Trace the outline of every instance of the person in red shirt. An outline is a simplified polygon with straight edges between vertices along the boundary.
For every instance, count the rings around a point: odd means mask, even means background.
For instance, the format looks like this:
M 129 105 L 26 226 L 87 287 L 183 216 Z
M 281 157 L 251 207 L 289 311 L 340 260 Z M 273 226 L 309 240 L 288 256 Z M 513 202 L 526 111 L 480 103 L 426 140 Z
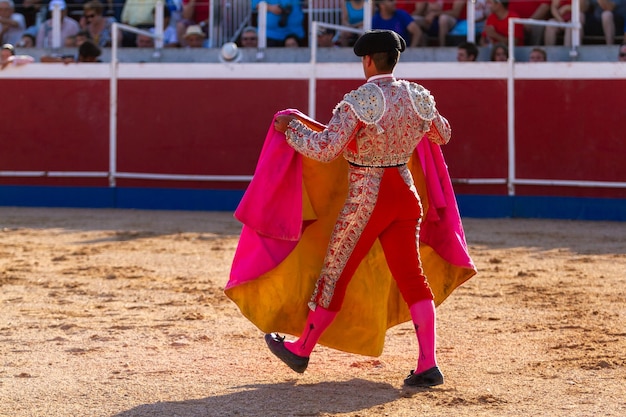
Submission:
M 519 17 L 539 20 L 547 20 L 551 15 L 550 4 L 551 6 L 551 0 L 509 0 L 509 10 L 517 14 Z M 545 28 L 544 26 L 532 25 L 523 25 L 527 42 L 526 43 L 530 45 L 541 45 L 543 41 Z
M 487 5 L 491 12 L 488 17 L 481 38 L 481 46 L 492 45 L 499 43 L 508 44 L 508 20 L 511 18 L 519 17 L 518 13 L 513 12 L 508 9 L 508 1 L 504 0 L 487 0 Z M 524 28 L 520 25 L 515 25 L 514 34 L 515 39 L 514 43 L 519 46 L 524 45 Z

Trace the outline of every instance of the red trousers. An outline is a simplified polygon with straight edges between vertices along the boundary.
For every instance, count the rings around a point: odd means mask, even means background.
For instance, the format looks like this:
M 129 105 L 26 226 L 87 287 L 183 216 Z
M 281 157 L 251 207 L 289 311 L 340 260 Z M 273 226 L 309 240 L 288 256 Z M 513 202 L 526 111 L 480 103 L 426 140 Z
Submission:
M 378 196 L 370 218 L 360 236 L 336 283 L 332 299 L 327 309 L 331 311 L 339 311 L 343 302 L 347 287 L 357 268 L 374 243 L 377 238 L 380 240 L 388 266 L 408 307 L 419 301 L 434 298 L 433 294 L 421 266 L 419 251 L 419 229 L 422 213 L 421 203 L 414 186 L 410 188 L 405 180 L 410 174 L 407 168 L 404 166 L 399 168 L 385 168 L 378 192 Z M 317 285 L 324 285 L 321 280 Z

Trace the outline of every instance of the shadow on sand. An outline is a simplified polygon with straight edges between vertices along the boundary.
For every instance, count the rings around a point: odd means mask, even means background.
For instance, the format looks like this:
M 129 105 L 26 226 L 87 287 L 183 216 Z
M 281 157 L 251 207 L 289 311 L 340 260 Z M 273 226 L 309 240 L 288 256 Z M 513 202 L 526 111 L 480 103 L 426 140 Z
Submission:
M 373 382 L 360 379 L 353 379 L 348 381 L 296 385 L 294 381 L 272 384 L 258 384 L 233 387 L 236 392 L 212 397 L 175 402 L 162 402 L 141 405 L 115 415 L 114 417 L 165 416 L 177 416 L 184 417 L 207 416 L 213 417 L 230 416 L 316 416 L 326 413 L 331 414 L 356 412 L 394 401 L 403 396 L 402 391 L 386 383 Z

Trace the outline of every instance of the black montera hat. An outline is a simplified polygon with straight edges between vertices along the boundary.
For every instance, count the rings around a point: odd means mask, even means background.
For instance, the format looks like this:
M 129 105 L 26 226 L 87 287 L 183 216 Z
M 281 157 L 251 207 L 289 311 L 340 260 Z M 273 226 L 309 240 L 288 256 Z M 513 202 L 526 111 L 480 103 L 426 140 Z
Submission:
M 395 32 L 390 30 L 371 30 L 364 33 L 356 42 L 353 49 L 355 54 L 360 57 L 379 52 L 389 52 L 396 51 L 403 52 L 406 47 L 406 43 L 402 37 Z

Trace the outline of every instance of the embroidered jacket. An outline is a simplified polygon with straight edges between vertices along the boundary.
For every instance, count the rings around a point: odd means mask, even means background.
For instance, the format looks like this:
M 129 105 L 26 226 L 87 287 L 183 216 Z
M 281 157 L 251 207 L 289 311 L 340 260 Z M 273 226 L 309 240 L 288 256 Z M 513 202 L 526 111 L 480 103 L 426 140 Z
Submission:
M 367 83 L 345 95 L 342 101 L 338 103 L 333 112 L 333 116 L 325 130 L 320 132 L 314 132 L 298 120 L 291 121 L 285 133 L 289 144 L 299 152 L 308 157 L 323 162 L 329 162 L 342 154 L 347 161 L 357 166 L 380 167 L 395 166 L 407 163 L 420 140 L 425 136 L 434 143 L 445 144 L 450 140 L 451 130 L 448 121 L 438 113 L 433 96 L 423 86 L 404 80 L 396 80 L 390 73 L 385 75 L 372 77 Z

